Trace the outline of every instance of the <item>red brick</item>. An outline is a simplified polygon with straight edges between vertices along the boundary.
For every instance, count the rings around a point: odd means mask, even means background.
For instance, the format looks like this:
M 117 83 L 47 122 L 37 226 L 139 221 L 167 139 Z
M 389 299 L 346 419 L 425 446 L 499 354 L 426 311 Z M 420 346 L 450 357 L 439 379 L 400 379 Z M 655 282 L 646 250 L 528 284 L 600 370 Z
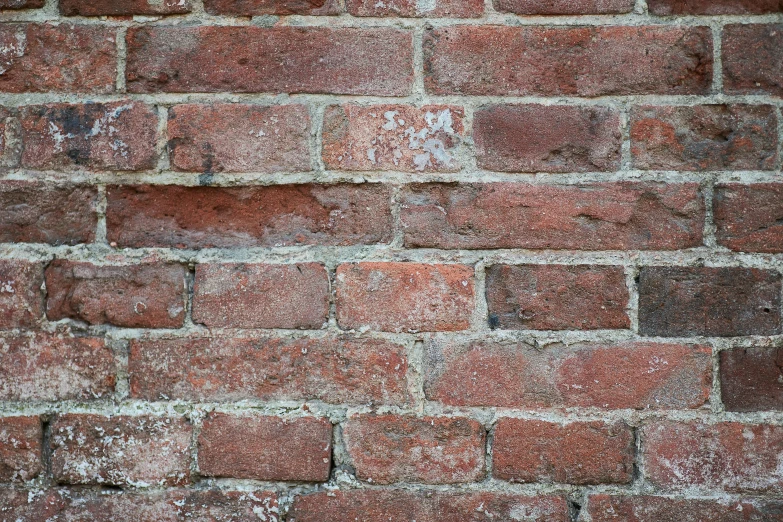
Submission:
M 713 211 L 718 244 L 736 251 L 776 253 L 783 253 L 783 184 L 768 183 L 764 184 L 742 185 L 736 184 L 720 185 L 715 188 L 713 200 Z
M 225 263 L 227 264 L 198 264 L 196 270 L 193 303 L 193 321 L 211 327 L 248 328 L 286 328 L 321 329 L 329 316 L 329 279 L 325 267 L 318 263 L 303 263 L 282 265 Z
M 21 9 L 40 8 L 44 7 L 45 0 L 0 0 L 0 9 Z
M 706 346 L 689 346 L 677 344 L 629 343 L 614 345 L 587 344 L 547 346 L 543 349 L 523 344 L 480 341 L 469 343 L 433 342 L 426 350 L 424 364 L 424 391 L 427 399 L 451 406 L 479 406 L 529 409 L 582 407 L 612 409 L 687 409 L 704 407 L 708 401 L 712 385 L 712 369 L 711 350 Z
M 771 493 L 780 494 L 783 489 L 783 476 L 780 469 L 780 453 L 783 448 L 783 427 L 768 425 L 753 425 L 730 422 L 721 422 L 714 424 L 661 421 L 644 427 L 642 431 L 642 446 L 644 454 L 644 470 L 652 484 L 665 490 L 694 489 L 715 491 L 720 490 L 737 493 Z
M 746 268 L 680 267 L 642 267 L 639 280 L 639 331 L 643 335 L 677 337 L 698 335 L 715 336 L 770 335 L 781 333 L 781 276 L 773 271 Z
M 0 399 L 10 401 L 38 401 L 91 400 L 110 396 L 115 387 L 115 363 L 112 352 L 104 343 L 103 339 L 86 337 L 77 338 L 43 333 L 28 336 L 0 337 Z
M 783 8 L 783 4 L 778 0 L 647 0 L 649 10 L 652 14 L 664 16 L 677 15 L 691 15 L 760 14 L 780 12 Z
M 407 247 L 427 247 L 455 249 L 512 248 L 594 250 L 672 250 L 701 246 L 704 217 L 704 205 L 698 185 L 692 184 L 619 182 L 563 186 L 509 183 L 461 184 L 416 184 L 407 186 L 402 195 L 401 218 Z
M 144 15 L 159 15 L 182 14 L 191 12 L 192 7 L 189 0 L 162 0 L 158 1 L 140 0 L 59 0 L 60 13 L 65 16 L 121 16 Z
M 484 476 L 484 459 L 486 435 L 484 427 L 475 420 L 455 417 L 421 417 L 365 414 L 350 418 L 343 427 L 343 437 L 350 460 L 359 479 L 376 484 L 387 484 L 401 482 L 444 484 L 471 482 L 479 480 Z
M 367 17 L 422 17 L 437 18 L 441 17 L 448 18 L 476 18 L 481 17 L 484 11 L 484 0 L 437 0 L 427 3 L 414 0 L 346 0 L 346 9 L 352 16 Z
M 413 50 L 411 33 L 388 28 L 359 29 L 351 28 L 285 27 L 265 28 L 248 26 L 232 27 L 157 27 L 130 28 L 127 35 L 128 49 L 127 80 L 129 92 L 225 92 L 318 93 L 393 96 L 404 96 L 410 93 L 413 75 L 412 64 Z M 221 67 L 214 67 L 217 59 Z
M 3 72 L 0 76 L 0 92 L 16 93 L 62 91 L 92 93 L 108 93 L 114 90 L 116 78 L 116 55 L 115 28 L 92 25 L 3 24 L 0 29 L 0 68 Z
M 161 247 L 190 248 L 313 245 L 327 246 L 386 243 L 392 239 L 391 192 L 389 187 L 378 184 L 288 185 L 230 188 L 157 185 L 108 186 L 107 231 L 108 239 L 125 247 Z
M 46 308 L 47 317 L 51 320 L 70 318 L 93 324 L 109 324 L 126 327 L 147 328 L 176 328 L 183 325 L 185 312 L 185 270 L 182 265 L 158 263 L 148 263 L 135 265 L 105 266 L 84 262 L 75 262 L 64 260 L 54 260 L 46 270 L 47 303 Z
M 463 109 L 455 106 L 425 106 L 420 108 L 404 105 L 375 105 L 367 107 L 348 104 L 327 107 L 324 118 L 323 142 L 323 159 L 327 168 L 338 170 L 361 171 L 387 170 L 410 172 L 448 172 L 460 170 L 461 165 L 455 154 L 464 138 Z
M 0 261 L 0 328 L 28 328 L 35 327 L 40 321 L 44 308 L 44 300 L 42 291 L 43 281 L 43 267 L 42 263 L 7 259 Z
M 295 481 L 322 482 L 328 480 L 330 471 L 332 425 L 327 419 L 310 417 L 291 419 L 267 416 L 259 417 L 242 417 L 219 413 L 212 413 L 206 418 L 198 440 L 198 463 L 201 474 L 206 476 L 240 478 L 275 481 Z
M 383 331 L 449 331 L 464 330 L 469 327 L 474 301 L 473 268 L 465 265 L 436 265 L 432 264 L 368 262 L 344 264 L 337 267 L 336 284 L 337 320 L 341 327 L 347 329 L 360 329 L 366 327 Z
M 340 13 L 340 7 L 337 0 L 204 0 L 204 6 L 206 11 L 211 14 L 218 15 L 251 16 L 274 15 L 290 15 L 294 14 L 305 15 L 332 15 Z
M 266 401 L 289 400 L 319 400 L 329 403 L 372 404 L 407 404 L 410 400 L 407 387 L 408 360 L 403 346 L 379 339 L 338 337 L 308 339 L 264 338 L 204 338 L 131 340 L 129 367 L 131 396 L 151 401 L 163 399 L 203 401 L 237 401 L 251 399 Z
M 777 117 L 773 106 L 727 105 L 702 105 L 682 107 L 665 107 L 645 106 L 633 108 L 631 114 L 631 149 L 634 159 L 634 167 L 642 169 L 701 171 L 706 170 L 774 170 L 778 154 Z
M 320 492 L 296 497 L 288 518 L 292 522 L 321 522 L 325 520 L 360 520 L 364 522 L 413 521 L 440 522 L 488 522 L 518 520 L 534 522 L 565 522 L 569 520 L 566 502 L 563 497 L 546 495 L 527 496 L 514 494 L 483 492 L 455 493 L 431 491 L 420 492 L 403 490 L 378 489 Z
M 621 329 L 630 327 L 630 321 L 625 311 L 629 301 L 623 267 L 588 265 L 571 266 L 563 265 L 491 265 L 486 272 L 486 294 L 490 326 L 508 329 L 538 329 L 542 330 L 589 329 Z
M 726 411 L 735 411 L 783 410 L 783 347 L 754 347 L 752 348 L 737 348 L 720 352 L 720 375 L 722 398 Z
M 57 418 L 51 428 L 52 472 L 56 481 L 62 484 L 82 484 L 142 487 L 183 485 L 190 482 L 190 443 L 192 428 L 184 419 L 176 417 L 136 416 L 119 415 L 107 417 L 89 414 L 66 414 Z
M 0 419 L 0 482 L 18 482 L 30 480 L 39 475 L 43 469 L 42 460 L 42 447 L 43 435 L 41 423 L 39 417 L 6 417 Z M 0 506 L 4 505 L 0 500 Z
M 610 171 L 617 170 L 620 166 L 621 133 L 619 111 L 604 107 L 549 106 L 537 105 L 496 105 L 476 111 L 474 119 L 474 134 L 478 166 L 490 170 L 509 172 L 565 172 Z
M 574 422 L 562 425 L 545 421 L 503 418 L 496 425 L 492 453 L 495 478 L 517 482 L 550 482 L 583 485 L 611 483 L 624 484 L 631 482 L 633 473 L 633 460 L 634 438 L 630 427 L 622 422 L 608 423 L 599 421 L 589 422 Z
M 137 493 L 128 491 L 112 492 L 69 491 L 62 489 L 39 490 L 34 492 L 18 489 L 0 489 L 0 504 L 5 521 L 38 521 L 47 520 L 88 521 L 179 522 L 185 520 L 203 522 L 212 521 L 253 522 L 258 521 L 277 522 L 279 510 L 276 493 L 269 491 L 228 491 L 215 489 L 199 490 L 174 489 L 163 492 Z
M 75 104 L 54 104 L 24 107 L 21 112 L 22 138 L 24 145 L 22 164 L 26 168 L 47 169 L 68 168 L 102 170 L 141 170 L 153 168 L 157 162 L 156 143 L 158 119 L 155 110 L 150 106 L 130 101 L 122 102 Z
M 0 182 L 0 242 L 39 243 L 74 245 L 94 241 L 96 224 L 97 188 L 92 186 L 74 185 L 61 185 L 37 182 L 5 180 Z
M 172 165 L 176 170 L 211 173 L 216 172 L 257 172 L 310 171 L 310 157 L 308 141 L 310 130 L 310 121 L 307 109 L 304 105 L 262 106 L 222 103 L 211 105 L 190 104 L 173 106 L 169 111 L 168 123 L 169 153 Z
M 779 501 L 765 502 L 689 499 L 680 499 L 642 495 L 636 496 L 627 496 L 598 494 L 590 496 L 585 511 L 589 514 L 591 522 L 643 522 L 666 521 L 689 522 L 767 522 L 783 518 L 783 505 Z
M 783 24 L 734 24 L 724 26 L 722 36 L 722 53 L 724 92 L 732 94 L 767 94 L 779 97 L 783 96 Z
M 612 26 L 593 26 L 566 28 L 480 26 L 461 25 L 427 30 L 424 39 L 425 86 L 428 92 L 435 94 L 546 96 L 565 95 L 590 96 L 640 94 L 707 94 L 711 85 L 712 71 L 712 42 L 710 29 L 706 27 L 662 26 L 636 27 Z
M 494 8 L 500 12 L 508 12 L 521 15 L 568 15 L 591 14 L 613 14 L 628 13 L 632 11 L 635 4 L 634 0 L 558 0 L 543 2 L 536 0 L 494 0 Z

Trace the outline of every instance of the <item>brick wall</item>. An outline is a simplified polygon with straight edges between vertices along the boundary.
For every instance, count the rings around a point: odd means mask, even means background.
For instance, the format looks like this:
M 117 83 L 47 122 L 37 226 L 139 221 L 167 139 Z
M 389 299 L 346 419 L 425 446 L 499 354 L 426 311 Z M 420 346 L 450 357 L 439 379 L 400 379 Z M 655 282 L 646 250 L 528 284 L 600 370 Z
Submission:
M 0 0 L 0 521 L 343 521 L 750 522 L 783 520 L 783 176 L 783 2 L 762 0 Z

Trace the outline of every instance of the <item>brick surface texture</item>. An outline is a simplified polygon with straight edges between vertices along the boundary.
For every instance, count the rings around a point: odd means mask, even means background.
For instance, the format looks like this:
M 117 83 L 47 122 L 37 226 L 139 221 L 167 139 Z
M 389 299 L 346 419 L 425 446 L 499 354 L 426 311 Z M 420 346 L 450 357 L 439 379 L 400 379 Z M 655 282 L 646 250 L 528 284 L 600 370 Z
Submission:
M 205 522 L 780 522 L 783 513 L 783 0 L 0 0 L 0 522 L 82 521 Z

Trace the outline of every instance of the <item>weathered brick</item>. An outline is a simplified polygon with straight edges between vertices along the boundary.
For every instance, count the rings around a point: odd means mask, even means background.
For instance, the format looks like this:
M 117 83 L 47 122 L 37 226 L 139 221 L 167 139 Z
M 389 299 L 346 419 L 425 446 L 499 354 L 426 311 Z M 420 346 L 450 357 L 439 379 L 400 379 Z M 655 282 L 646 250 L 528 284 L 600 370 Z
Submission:
M 481 406 L 532 409 L 585 407 L 611 409 L 682 409 L 699 408 L 707 405 L 712 385 L 712 369 L 710 347 L 649 343 L 628 343 L 613 345 L 587 344 L 547 346 L 543 349 L 523 344 L 482 341 L 469 343 L 434 341 L 427 346 L 424 361 L 424 391 L 427 399 L 451 406 Z
M 38 182 L 3 180 L 0 184 L 0 242 L 41 243 L 74 245 L 93 241 L 97 222 L 97 188 L 92 186 L 74 185 L 60 185 Z
M 621 133 L 619 111 L 605 107 L 548 106 L 531 104 L 527 105 L 497 105 L 478 110 L 474 117 L 474 135 L 478 166 L 490 170 L 509 172 L 573 172 L 617 170 L 620 166 Z
M 193 302 L 193 320 L 209 327 L 254 328 L 288 328 L 317 329 L 322 327 L 328 318 L 329 306 L 329 279 L 325 267 L 318 263 L 304 263 L 280 265 L 224 263 L 220 264 L 197 264 L 196 269 Z
M 51 321 L 69 318 L 84 321 L 90 324 L 110 324 L 118 326 L 142 328 L 177 328 L 183 325 L 185 308 L 185 270 L 182 265 L 158 263 L 113 266 L 63 260 L 53 260 L 46 270 L 46 283 L 47 293 L 46 314 Z
M 720 352 L 720 371 L 721 391 L 723 403 L 727 411 L 742 411 L 783 410 L 783 347 L 755 347 L 751 348 L 737 348 Z
M 464 139 L 463 109 L 455 106 L 425 106 L 420 108 L 406 105 L 375 105 L 367 107 L 349 104 L 327 107 L 324 117 L 323 144 L 323 160 L 328 169 L 356 171 L 389 170 L 409 172 L 447 172 L 460 170 L 461 164 L 454 154 Z
M 621 329 L 630 327 L 630 321 L 625 311 L 629 301 L 623 267 L 588 265 L 569 266 L 565 265 L 492 265 L 486 269 L 486 295 L 490 326 L 494 328 L 555 330 L 576 329 Z
M 60 13 L 66 16 L 121 16 L 144 15 L 161 15 L 182 14 L 191 12 L 192 8 L 189 0 L 160 0 L 156 1 L 144 0 L 59 0 Z
M 452 184 L 416 184 L 407 186 L 403 192 L 401 216 L 406 246 L 455 249 L 512 248 L 594 250 L 673 250 L 701 245 L 704 220 L 704 205 L 698 185 L 692 184 L 619 182 L 561 186 L 516 183 Z
M 42 447 L 43 435 L 41 423 L 39 417 L 5 417 L 0 419 L 0 482 L 19 482 L 29 480 L 37 476 L 43 470 L 42 459 Z M 1 507 L 0 508 L 0 516 L 5 516 Z M 0 499 L 0 506 L 4 505 Z
M 190 482 L 190 443 L 192 428 L 188 422 L 179 417 L 133 416 L 120 415 L 107 417 L 90 414 L 67 414 L 59 417 L 52 423 L 51 456 L 52 472 L 56 481 L 62 484 L 84 484 L 140 487 L 185 485 Z
M 558 28 L 479 26 L 460 25 L 427 30 L 424 40 L 425 87 L 432 94 L 496 95 L 566 95 L 589 96 L 639 94 L 708 94 L 712 76 L 712 44 L 709 27 L 661 26 L 636 27 L 624 26 Z
M 256 399 L 265 401 L 286 400 L 318 400 L 330 403 L 407 404 L 410 399 L 407 389 L 408 360 L 403 346 L 385 340 L 362 338 L 328 337 L 310 339 L 262 338 L 258 339 L 236 338 L 202 338 L 131 340 L 129 365 L 130 391 L 133 397 L 153 401 L 163 399 L 205 401 L 233 401 Z
M 0 0 L 0 10 L 11 9 L 27 9 L 40 8 L 44 7 L 45 0 Z
M 198 441 L 198 463 L 201 474 L 207 476 L 241 478 L 275 481 L 297 481 L 320 482 L 328 480 L 330 471 L 332 426 L 327 419 L 311 417 L 288 419 L 270 416 L 254 417 L 242 417 L 219 413 L 211 413 L 204 422 Z
M 634 5 L 634 0 L 558 0 L 543 2 L 536 0 L 493 0 L 495 10 L 502 12 L 508 12 L 521 15 L 568 15 L 591 14 L 616 14 L 632 12 Z
M 527 520 L 531 522 L 565 522 L 569 520 L 566 502 L 563 497 L 550 495 L 528 496 L 504 493 L 476 492 L 455 493 L 431 491 L 418 492 L 414 491 L 384 489 L 380 490 L 360 490 L 320 492 L 296 497 L 288 518 L 293 522 L 321 522 L 325 520 L 359 520 L 363 522 L 414 521 L 441 522 L 492 522 L 500 520 Z
M 362 29 L 351 28 L 287 27 L 263 28 L 250 26 L 232 27 L 174 27 L 159 26 L 132 28 L 128 32 L 127 84 L 129 92 L 242 92 L 319 93 L 391 96 L 406 96 L 411 90 L 413 74 L 413 48 L 411 32 L 384 28 Z M 215 67 L 215 59 L 220 60 L 220 68 Z
M 4 521 L 40 521 L 44 520 L 85 521 L 128 521 L 135 520 L 141 522 L 179 522 L 185 520 L 203 522 L 251 522 L 258 521 L 277 522 L 279 512 L 276 493 L 269 491 L 228 491 L 215 489 L 199 490 L 174 489 L 163 492 L 137 493 L 129 491 L 109 492 L 70 491 L 62 489 L 51 489 L 32 492 L 19 489 L 0 489 L 0 504 Z
M 767 94 L 783 98 L 783 24 L 732 24 L 724 26 L 722 34 L 722 55 L 724 91 L 731 94 Z
M 599 494 L 590 496 L 584 512 L 589 513 L 591 522 L 643 522 L 666 521 L 689 522 L 767 522 L 783 518 L 783 503 L 778 501 L 766 502 L 690 499 L 680 499 L 645 495 L 629 496 Z
M 342 245 L 388 243 L 392 239 L 391 193 L 390 188 L 379 184 L 342 184 L 338 185 L 288 185 L 230 188 L 157 185 L 109 186 L 107 190 L 107 234 L 109 240 L 126 247 L 159 247 L 192 248 L 309 245 Z
M 783 472 L 780 468 L 780 452 L 783 447 L 783 427 L 763 424 L 755 425 L 732 422 L 721 422 L 713 424 L 694 422 L 661 421 L 643 427 L 641 433 L 646 475 L 652 484 L 665 490 L 694 489 L 715 491 L 720 490 L 738 493 L 780 493 L 783 489 Z
M 783 253 L 783 184 L 768 183 L 747 185 L 733 184 L 716 186 L 713 199 L 713 210 L 717 243 L 736 251 Z
M 112 352 L 104 343 L 103 339 L 86 337 L 77 338 L 43 333 L 27 336 L 0 337 L 0 399 L 10 401 L 37 401 L 92 400 L 108 396 L 114 391 L 115 379 L 115 363 Z
M 783 4 L 778 0 L 647 0 L 649 11 L 653 14 L 662 16 L 679 15 L 691 15 L 760 14 L 780 12 L 783 10 Z
M 699 106 L 675 107 L 645 106 L 633 108 L 631 112 L 631 148 L 635 168 L 646 169 L 700 171 L 705 170 L 769 170 L 775 167 L 778 155 L 777 117 L 773 106 L 729 105 L 703 105 Z
M 21 163 L 26 168 L 47 169 L 72 168 L 102 170 L 141 170 L 153 168 L 157 160 L 156 141 L 158 119 L 155 110 L 150 106 L 130 101 L 110 102 L 112 103 L 54 104 L 24 107 L 21 112 L 22 138 L 24 145 Z
M 306 15 L 332 15 L 340 13 L 340 7 L 337 0 L 204 0 L 204 8 L 208 13 L 216 15 L 253 16 L 272 15 L 289 15 L 293 14 Z
M 36 326 L 41 319 L 44 308 L 44 301 L 42 289 L 43 281 L 43 267 L 42 263 L 7 259 L 0 261 L 0 328 L 30 328 Z
M 630 483 L 632 479 L 634 438 L 630 427 L 622 422 L 574 422 L 562 425 L 546 421 L 504 418 L 496 424 L 492 451 L 493 463 L 493 474 L 496 478 L 518 482 L 551 482 L 584 485 L 610 483 L 621 484 Z
M 337 267 L 336 284 L 337 320 L 342 328 L 351 329 L 367 327 L 383 331 L 449 331 L 464 330 L 469 327 L 474 301 L 473 267 L 457 265 L 406 263 L 367 262 L 344 264 Z
M 0 71 L 0 92 L 18 93 L 60 91 L 92 93 L 107 93 L 113 91 L 116 79 L 116 29 L 94 25 L 2 24 L 0 28 Z
M 343 438 L 357 478 L 376 484 L 387 484 L 399 482 L 418 482 L 438 484 L 453 484 L 480 480 L 484 474 L 484 451 L 486 435 L 484 427 L 475 420 L 456 417 L 421 417 L 365 414 L 349 418 L 343 428 Z
M 365 17 L 423 17 L 436 18 L 440 17 L 449 18 L 477 18 L 483 15 L 484 9 L 484 0 L 436 0 L 428 2 L 423 2 L 416 0 L 386 0 L 382 1 L 372 0 L 346 0 L 346 10 L 354 16 Z
M 304 105 L 263 106 L 219 103 L 211 105 L 194 104 L 173 106 L 169 111 L 168 124 L 168 146 L 171 163 L 175 170 L 209 173 L 218 172 L 253 172 L 310 171 L 310 159 L 308 139 L 310 129 L 309 113 Z
M 639 280 L 639 331 L 644 335 L 677 337 L 698 335 L 717 336 L 767 335 L 781 333 L 781 276 L 773 271 L 746 268 L 680 267 L 642 267 Z

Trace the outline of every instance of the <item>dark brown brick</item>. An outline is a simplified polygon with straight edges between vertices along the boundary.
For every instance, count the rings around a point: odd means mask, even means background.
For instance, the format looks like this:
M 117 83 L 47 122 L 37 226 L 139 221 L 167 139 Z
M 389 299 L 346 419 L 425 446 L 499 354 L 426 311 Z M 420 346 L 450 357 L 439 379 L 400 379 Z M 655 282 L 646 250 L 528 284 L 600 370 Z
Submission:
M 90 324 L 109 324 L 126 327 L 145 328 L 176 328 L 183 325 L 185 313 L 185 270 L 182 265 L 158 263 L 149 263 L 134 265 L 106 266 L 83 262 L 75 262 L 64 260 L 54 260 L 46 270 L 47 303 L 46 308 L 47 317 L 51 320 L 69 318 L 84 321 Z
M 619 111 L 604 107 L 546 106 L 542 105 L 497 105 L 477 111 L 474 117 L 474 136 L 478 166 L 490 170 L 509 172 L 564 172 L 609 171 L 617 170 L 620 166 L 621 133 Z
M 716 228 L 716 237 L 719 244 L 736 251 L 776 253 L 783 253 L 783 183 L 765 183 L 748 185 L 732 184 L 715 186 L 713 201 L 713 211 Z
M 59 0 L 60 13 L 66 16 L 121 16 L 144 15 L 162 15 L 183 14 L 191 12 L 192 8 L 190 0 L 160 0 L 156 1 L 144 0 Z
M 620 421 L 612 424 L 601 422 L 574 422 L 562 425 L 545 421 L 503 418 L 496 425 L 492 452 L 494 473 L 496 478 L 518 482 L 551 482 L 583 485 L 600 484 L 621 484 L 630 483 L 632 479 L 634 438 L 630 427 Z
M 659 107 L 649 106 L 635 107 L 631 113 L 631 147 L 635 168 L 646 169 L 698 171 L 711 170 L 774 170 L 778 155 L 777 117 L 773 106 L 728 105 L 702 105 L 682 107 Z
M 126 247 L 161 247 L 190 248 L 310 245 L 342 245 L 387 243 L 391 240 L 392 220 L 390 204 L 391 192 L 388 187 L 377 184 L 293 185 L 232 188 L 171 186 L 165 185 L 108 186 L 107 231 L 108 239 Z
M 639 331 L 644 335 L 676 337 L 697 335 L 716 336 L 769 335 L 781 333 L 781 275 L 769 270 L 738 268 L 684 267 L 643 267 L 640 273 L 639 286 Z
M 416 0 L 346 0 L 346 10 L 354 16 L 391 17 L 466 18 L 478 18 L 484 13 L 484 0 L 436 0 L 429 2 L 423 2 Z
M 743 15 L 773 13 L 783 11 L 783 3 L 779 0 L 647 0 L 648 9 L 652 14 L 664 16 L 677 15 Z
M 491 265 L 486 272 L 486 295 L 490 326 L 508 329 L 564 330 L 571 329 L 621 329 L 630 327 L 630 321 L 625 311 L 629 300 L 623 267 L 588 265 L 573 266 L 561 265 Z
M 43 267 L 42 263 L 7 259 L 9 260 L 0 260 L 0 329 L 23 328 L 29 328 L 37 326 L 44 310 L 43 283 Z
M 45 0 L 0 0 L 0 10 L 25 9 L 29 9 L 42 8 L 45 4 Z
M 730 94 L 767 94 L 778 97 L 783 97 L 783 24 L 733 24 L 724 26 L 722 34 L 723 71 L 724 91 Z
M 722 400 L 727 411 L 748 411 L 783 410 L 783 347 L 754 347 L 752 348 L 737 348 L 720 352 L 720 375 Z
M 11 401 L 34 401 L 93 400 L 110 396 L 115 387 L 115 361 L 111 351 L 100 338 L 80 337 L 40 333 L 32 335 L 0 337 L 0 400 Z
M 57 418 L 51 426 L 52 472 L 56 481 L 62 484 L 78 484 L 140 487 L 185 485 L 190 482 L 190 443 L 192 428 L 184 419 L 176 417 L 142 416 L 104 416 L 88 414 L 66 414 Z
M 0 482 L 20 482 L 30 480 L 37 476 L 43 470 L 42 455 L 42 449 L 43 433 L 40 418 L 29 416 L 27 417 L 6 417 L 0 418 Z M 4 516 L 2 505 L 2 499 L 0 499 L 0 516 Z
M 92 93 L 108 93 L 114 90 L 116 78 L 116 46 L 115 37 L 116 29 L 94 25 L 75 25 L 25 24 L 0 24 L 0 71 L 0 91 L 13 93 L 58 91 Z
M 401 482 L 448 484 L 479 481 L 484 475 L 485 431 L 481 424 L 468 418 L 448 417 L 421 417 L 365 414 L 350 418 L 343 428 L 343 436 L 350 459 L 359 479 L 376 484 L 387 484 Z
M 340 12 L 339 2 L 335 0 L 204 0 L 204 8 L 208 13 L 217 15 L 252 16 L 275 15 L 290 15 L 294 14 L 305 15 L 334 15 Z
M 132 101 L 107 103 L 67 104 L 54 104 L 24 107 L 21 112 L 22 136 L 24 147 L 21 161 L 24 167 L 39 169 L 55 169 L 66 168 L 102 170 L 141 170 L 153 168 L 157 160 L 156 146 L 158 118 L 153 107 Z
M 533 95 L 551 96 L 564 95 L 589 96 L 640 94 L 708 94 L 712 73 L 712 39 L 709 27 L 661 26 L 636 27 L 622 26 L 592 26 L 565 28 L 482 26 L 457 25 L 428 30 L 424 39 L 425 86 L 429 93 L 440 94 L 518 96 Z
M 635 4 L 634 0 L 556 0 L 544 2 L 537 0 L 493 0 L 494 7 L 497 11 L 514 13 L 521 15 L 569 15 L 592 14 L 611 14 L 628 13 L 632 11 Z
M 413 55 L 412 36 L 410 32 L 384 28 L 362 29 L 351 28 L 241 27 L 184 27 L 158 26 L 129 29 L 127 37 L 128 46 L 127 79 L 129 92 L 255 92 L 356 94 L 386 96 L 404 96 L 410 93 L 413 75 L 412 61 Z M 220 60 L 220 68 L 215 67 L 216 60 Z
M 242 417 L 219 413 L 211 413 L 204 422 L 198 441 L 198 463 L 201 474 L 208 476 L 242 478 L 273 481 L 293 481 L 324 482 L 330 477 L 332 426 L 327 419 L 311 417 L 288 419 L 270 416 L 258 417 Z
M 61 185 L 39 182 L 3 180 L 0 184 L 0 242 L 39 243 L 74 245 L 93 241 L 97 224 L 97 188 L 92 186 L 70 185 Z
M 192 104 L 174 106 L 169 111 L 168 124 L 169 152 L 171 163 L 175 170 L 209 173 L 218 172 L 286 172 L 310 171 L 310 156 L 308 142 L 310 123 L 308 111 L 304 105 L 264 106 L 219 103 L 211 105 Z
M 643 495 L 631 496 L 598 494 L 590 496 L 585 509 L 589 514 L 591 522 L 653 522 L 660 521 L 695 522 L 766 522 L 783 519 L 783 504 L 779 501 L 762 502 L 746 501 L 729 501 L 706 499 L 681 499 Z
M 704 218 L 704 205 L 698 185 L 621 182 L 562 186 L 515 183 L 456 184 L 416 184 L 407 186 L 403 191 L 401 216 L 406 246 L 457 249 L 512 248 L 594 250 L 672 250 L 701 246 Z

